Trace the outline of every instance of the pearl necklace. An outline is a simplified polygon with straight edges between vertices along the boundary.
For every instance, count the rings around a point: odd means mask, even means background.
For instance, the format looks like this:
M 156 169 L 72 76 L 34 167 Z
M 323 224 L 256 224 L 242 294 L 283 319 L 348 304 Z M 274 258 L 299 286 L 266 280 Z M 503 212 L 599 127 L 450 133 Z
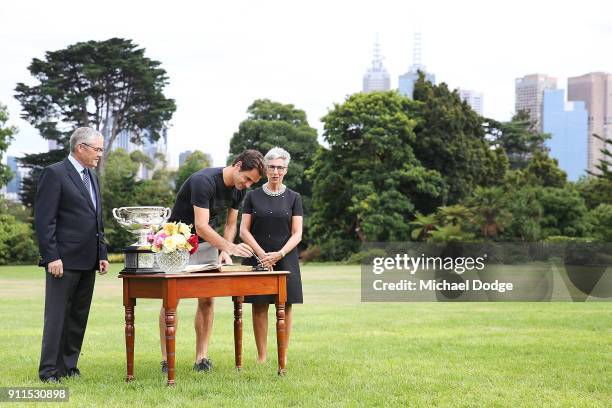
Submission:
M 286 187 L 284 184 L 282 184 L 278 191 L 273 191 L 269 189 L 268 184 L 269 183 L 265 183 L 262 187 L 263 190 L 267 195 L 275 197 L 275 196 L 279 196 L 285 193 Z

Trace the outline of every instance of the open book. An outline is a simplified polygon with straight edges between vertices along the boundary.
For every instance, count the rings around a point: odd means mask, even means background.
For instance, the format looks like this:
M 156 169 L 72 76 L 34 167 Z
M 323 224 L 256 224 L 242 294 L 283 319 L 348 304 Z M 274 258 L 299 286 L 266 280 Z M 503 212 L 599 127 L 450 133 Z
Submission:
M 231 265 L 224 264 L 208 263 L 210 264 L 189 265 L 185 267 L 184 272 L 190 273 L 207 272 L 249 272 L 253 271 L 253 267 L 248 265 L 239 265 L 241 264 Z

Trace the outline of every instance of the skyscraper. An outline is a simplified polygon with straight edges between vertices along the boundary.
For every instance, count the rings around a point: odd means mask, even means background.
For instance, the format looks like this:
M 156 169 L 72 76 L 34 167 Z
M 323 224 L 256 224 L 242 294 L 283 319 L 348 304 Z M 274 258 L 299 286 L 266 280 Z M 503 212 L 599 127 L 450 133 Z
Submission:
M 11 193 L 18 194 L 21 188 L 21 175 L 19 169 L 17 158 L 14 156 L 7 156 L 7 165 L 10 169 L 13 174 L 13 178 L 7 183 L 6 188 L 7 193 Z
M 467 102 L 475 112 L 482 116 L 483 114 L 483 93 L 472 90 L 459 89 L 459 95 L 462 100 Z
M 418 78 L 418 71 L 425 73 L 425 79 L 435 85 L 435 75 L 427 72 L 421 60 L 422 56 L 421 39 L 422 41 L 421 34 L 417 32 L 418 33 L 414 33 L 413 50 L 413 63 L 409 68 L 407 72 L 399 76 L 399 92 L 404 95 L 413 99 L 414 85 Z
M 558 160 L 559 166 L 567 173 L 569 181 L 577 181 L 579 177 L 586 174 L 587 164 L 587 140 L 588 114 L 584 102 L 565 102 L 564 90 L 551 90 L 544 90 L 542 119 L 544 132 L 551 134 L 551 138 L 545 142 L 550 151 L 550 156 Z
M 186 160 L 193 152 L 192 150 L 186 150 L 188 151 L 184 151 L 179 154 L 179 167 L 183 165 L 183 164 Z
M 19 194 L 21 191 L 21 184 L 24 178 L 28 176 L 30 172 L 30 169 L 20 166 L 19 163 L 18 158 L 14 156 L 7 156 L 7 165 L 11 170 L 13 174 L 13 178 L 9 181 L 3 190 L 5 190 L 3 194 L 5 198 L 15 201 L 19 201 Z
M 603 156 L 600 150 L 604 148 L 606 143 L 592 136 L 595 134 L 607 139 L 612 139 L 612 74 L 601 72 L 593 72 L 581 76 L 568 78 L 568 100 L 573 101 L 584 101 L 588 114 L 588 136 L 587 140 L 588 158 L 588 169 L 590 172 L 597 173 L 596 166 Z
M 544 90 L 549 89 L 556 89 L 557 83 L 557 79 L 543 74 L 531 74 L 515 80 L 515 112 L 522 110 L 528 111 L 531 119 L 538 131 L 542 132 L 542 107 Z
M 379 45 L 378 35 L 374 47 L 374 56 L 372 62 L 372 67 L 368 69 L 363 78 L 363 92 L 378 91 L 383 91 L 390 90 L 390 75 L 382 63 L 383 58 L 380 52 L 380 44 Z

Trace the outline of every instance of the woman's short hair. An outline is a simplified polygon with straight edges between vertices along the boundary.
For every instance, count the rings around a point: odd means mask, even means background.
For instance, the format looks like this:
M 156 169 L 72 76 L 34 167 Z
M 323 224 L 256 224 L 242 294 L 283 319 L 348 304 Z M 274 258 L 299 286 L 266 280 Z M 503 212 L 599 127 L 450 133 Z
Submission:
M 284 160 L 285 167 L 286 166 L 288 166 L 291 158 L 290 154 L 285 150 L 282 148 L 278 147 L 274 147 L 268 151 L 264 157 L 264 164 L 266 165 L 272 160 L 279 159 L 279 158 Z
M 75 152 L 77 144 L 85 143 L 89 144 L 94 142 L 98 138 L 103 138 L 103 135 L 98 131 L 90 127 L 78 127 L 72 134 L 70 138 L 70 152 Z

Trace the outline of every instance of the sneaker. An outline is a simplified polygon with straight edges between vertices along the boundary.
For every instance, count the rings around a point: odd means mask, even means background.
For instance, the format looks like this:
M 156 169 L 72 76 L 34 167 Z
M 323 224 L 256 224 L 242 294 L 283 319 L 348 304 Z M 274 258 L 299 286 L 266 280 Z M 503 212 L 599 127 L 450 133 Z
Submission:
M 168 368 L 167 361 L 163 360 L 165 361 L 161 361 L 161 371 L 163 374 L 167 374 L 168 372 Z
M 208 358 L 204 358 L 199 362 L 194 363 L 193 370 L 196 371 L 211 371 L 213 367 L 212 361 Z

